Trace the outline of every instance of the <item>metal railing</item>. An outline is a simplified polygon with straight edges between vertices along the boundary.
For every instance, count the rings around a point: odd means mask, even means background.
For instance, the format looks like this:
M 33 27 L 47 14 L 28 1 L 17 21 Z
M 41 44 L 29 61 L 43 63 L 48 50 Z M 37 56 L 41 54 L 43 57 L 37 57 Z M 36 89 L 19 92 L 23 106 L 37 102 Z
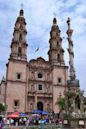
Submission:
M 86 127 L 62 127 L 62 125 L 49 125 L 51 124 L 47 125 L 42 125 L 44 124 L 40 125 L 36 125 L 24 126 L 4 126 L 3 129 L 86 129 Z
M 4 129 L 61 129 L 63 128 L 59 125 L 29 125 L 31 126 L 26 127 L 28 126 L 6 126 L 2 128 Z

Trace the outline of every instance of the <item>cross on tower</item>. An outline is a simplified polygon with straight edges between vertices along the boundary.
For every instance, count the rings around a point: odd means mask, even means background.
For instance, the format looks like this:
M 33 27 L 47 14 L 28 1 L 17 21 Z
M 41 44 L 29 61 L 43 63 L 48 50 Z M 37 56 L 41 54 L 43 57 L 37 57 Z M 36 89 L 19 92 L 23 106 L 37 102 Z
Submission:
M 54 17 L 56 17 L 56 13 L 55 12 L 53 13 Z
M 21 3 L 21 9 L 23 9 L 24 5 L 25 4 Z

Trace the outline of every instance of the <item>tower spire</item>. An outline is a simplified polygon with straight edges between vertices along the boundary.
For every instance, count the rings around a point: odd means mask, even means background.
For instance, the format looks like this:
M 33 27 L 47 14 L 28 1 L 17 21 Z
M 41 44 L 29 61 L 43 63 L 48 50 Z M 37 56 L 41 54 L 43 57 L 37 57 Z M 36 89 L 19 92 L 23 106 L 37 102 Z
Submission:
M 70 80 L 75 80 L 75 75 L 74 62 L 74 57 L 73 46 L 72 35 L 73 31 L 70 26 L 70 18 L 68 17 L 67 21 L 68 29 L 66 33 L 67 33 L 68 37 L 67 40 L 68 38 L 68 44 L 69 48 L 68 49 L 69 55 L 69 59 L 70 73 Z
M 23 16 L 24 13 L 23 8 L 23 3 L 21 3 L 21 5 L 20 16 Z
M 53 25 L 57 25 L 57 21 L 55 17 L 54 17 L 53 21 Z
M 23 16 L 24 14 L 24 12 L 22 8 L 20 11 L 20 16 Z
M 26 22 L 24 16 L 24 12 L 22 8 L 19 13 L 19 16 L 17 18 L 14 29 L 12 42 L 11 45 L 11 53 L 10 58 L 15 59 L 26 60 L 27 59 L 26 50 L 27 49 L 26 36 L 27 32 L 26 27 Z
M 62 65 L 66 64 L 64 62 L 64 49 L 62 47 L 62 39 L 60 35 L 60 31 L 61 32 L 58 25 L 57 26 L 57 21 L 55 17 L 53 19 L 53 24 L 51 28 L 50 35 L 50 40 L 49 41 L 50 45 L 50 49 L 48 53 L 49 55 L 49 60 L 51 64 Z

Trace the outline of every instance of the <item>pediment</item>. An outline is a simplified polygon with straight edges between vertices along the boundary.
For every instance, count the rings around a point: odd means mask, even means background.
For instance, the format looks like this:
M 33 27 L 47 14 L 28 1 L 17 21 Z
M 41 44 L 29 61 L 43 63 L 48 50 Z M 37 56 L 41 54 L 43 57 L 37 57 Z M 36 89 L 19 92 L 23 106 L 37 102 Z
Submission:
M 46 62 L 42 57 L 38 57 L 40 58 L 37 58 L 37 62 L 41 63 L 45 63 Z
M 32 65 L 45 65 L 49 62 L 45 61 L 46 60 L 41 57 L 36 58 L 38 59 L 34 59 L 30 60 L 29 64 Z

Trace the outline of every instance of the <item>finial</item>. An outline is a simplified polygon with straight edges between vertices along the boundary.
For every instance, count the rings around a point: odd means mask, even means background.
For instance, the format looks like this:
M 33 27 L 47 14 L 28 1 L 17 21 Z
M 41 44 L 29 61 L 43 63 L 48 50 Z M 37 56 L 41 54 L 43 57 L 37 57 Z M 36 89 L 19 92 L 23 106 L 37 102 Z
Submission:
M 53 23 L 55 26 L 57 23 L 57 21 L 55 17 L 54 16 Z
M 23 4 L 21 4 L 20 16 L 23 16 L 24 13 L 23 8 Z
M 68 28 L 69 30 L 70 28 L 70 20 L 69 16 L 67 20 Z
M 24 12 L 22 8 L 20 11 L 20 16 L 23 16 Z
M 55 11 L 53 14 L 54 15 L 53 22 L 54 25 L 57 24 L 56 15 Z

